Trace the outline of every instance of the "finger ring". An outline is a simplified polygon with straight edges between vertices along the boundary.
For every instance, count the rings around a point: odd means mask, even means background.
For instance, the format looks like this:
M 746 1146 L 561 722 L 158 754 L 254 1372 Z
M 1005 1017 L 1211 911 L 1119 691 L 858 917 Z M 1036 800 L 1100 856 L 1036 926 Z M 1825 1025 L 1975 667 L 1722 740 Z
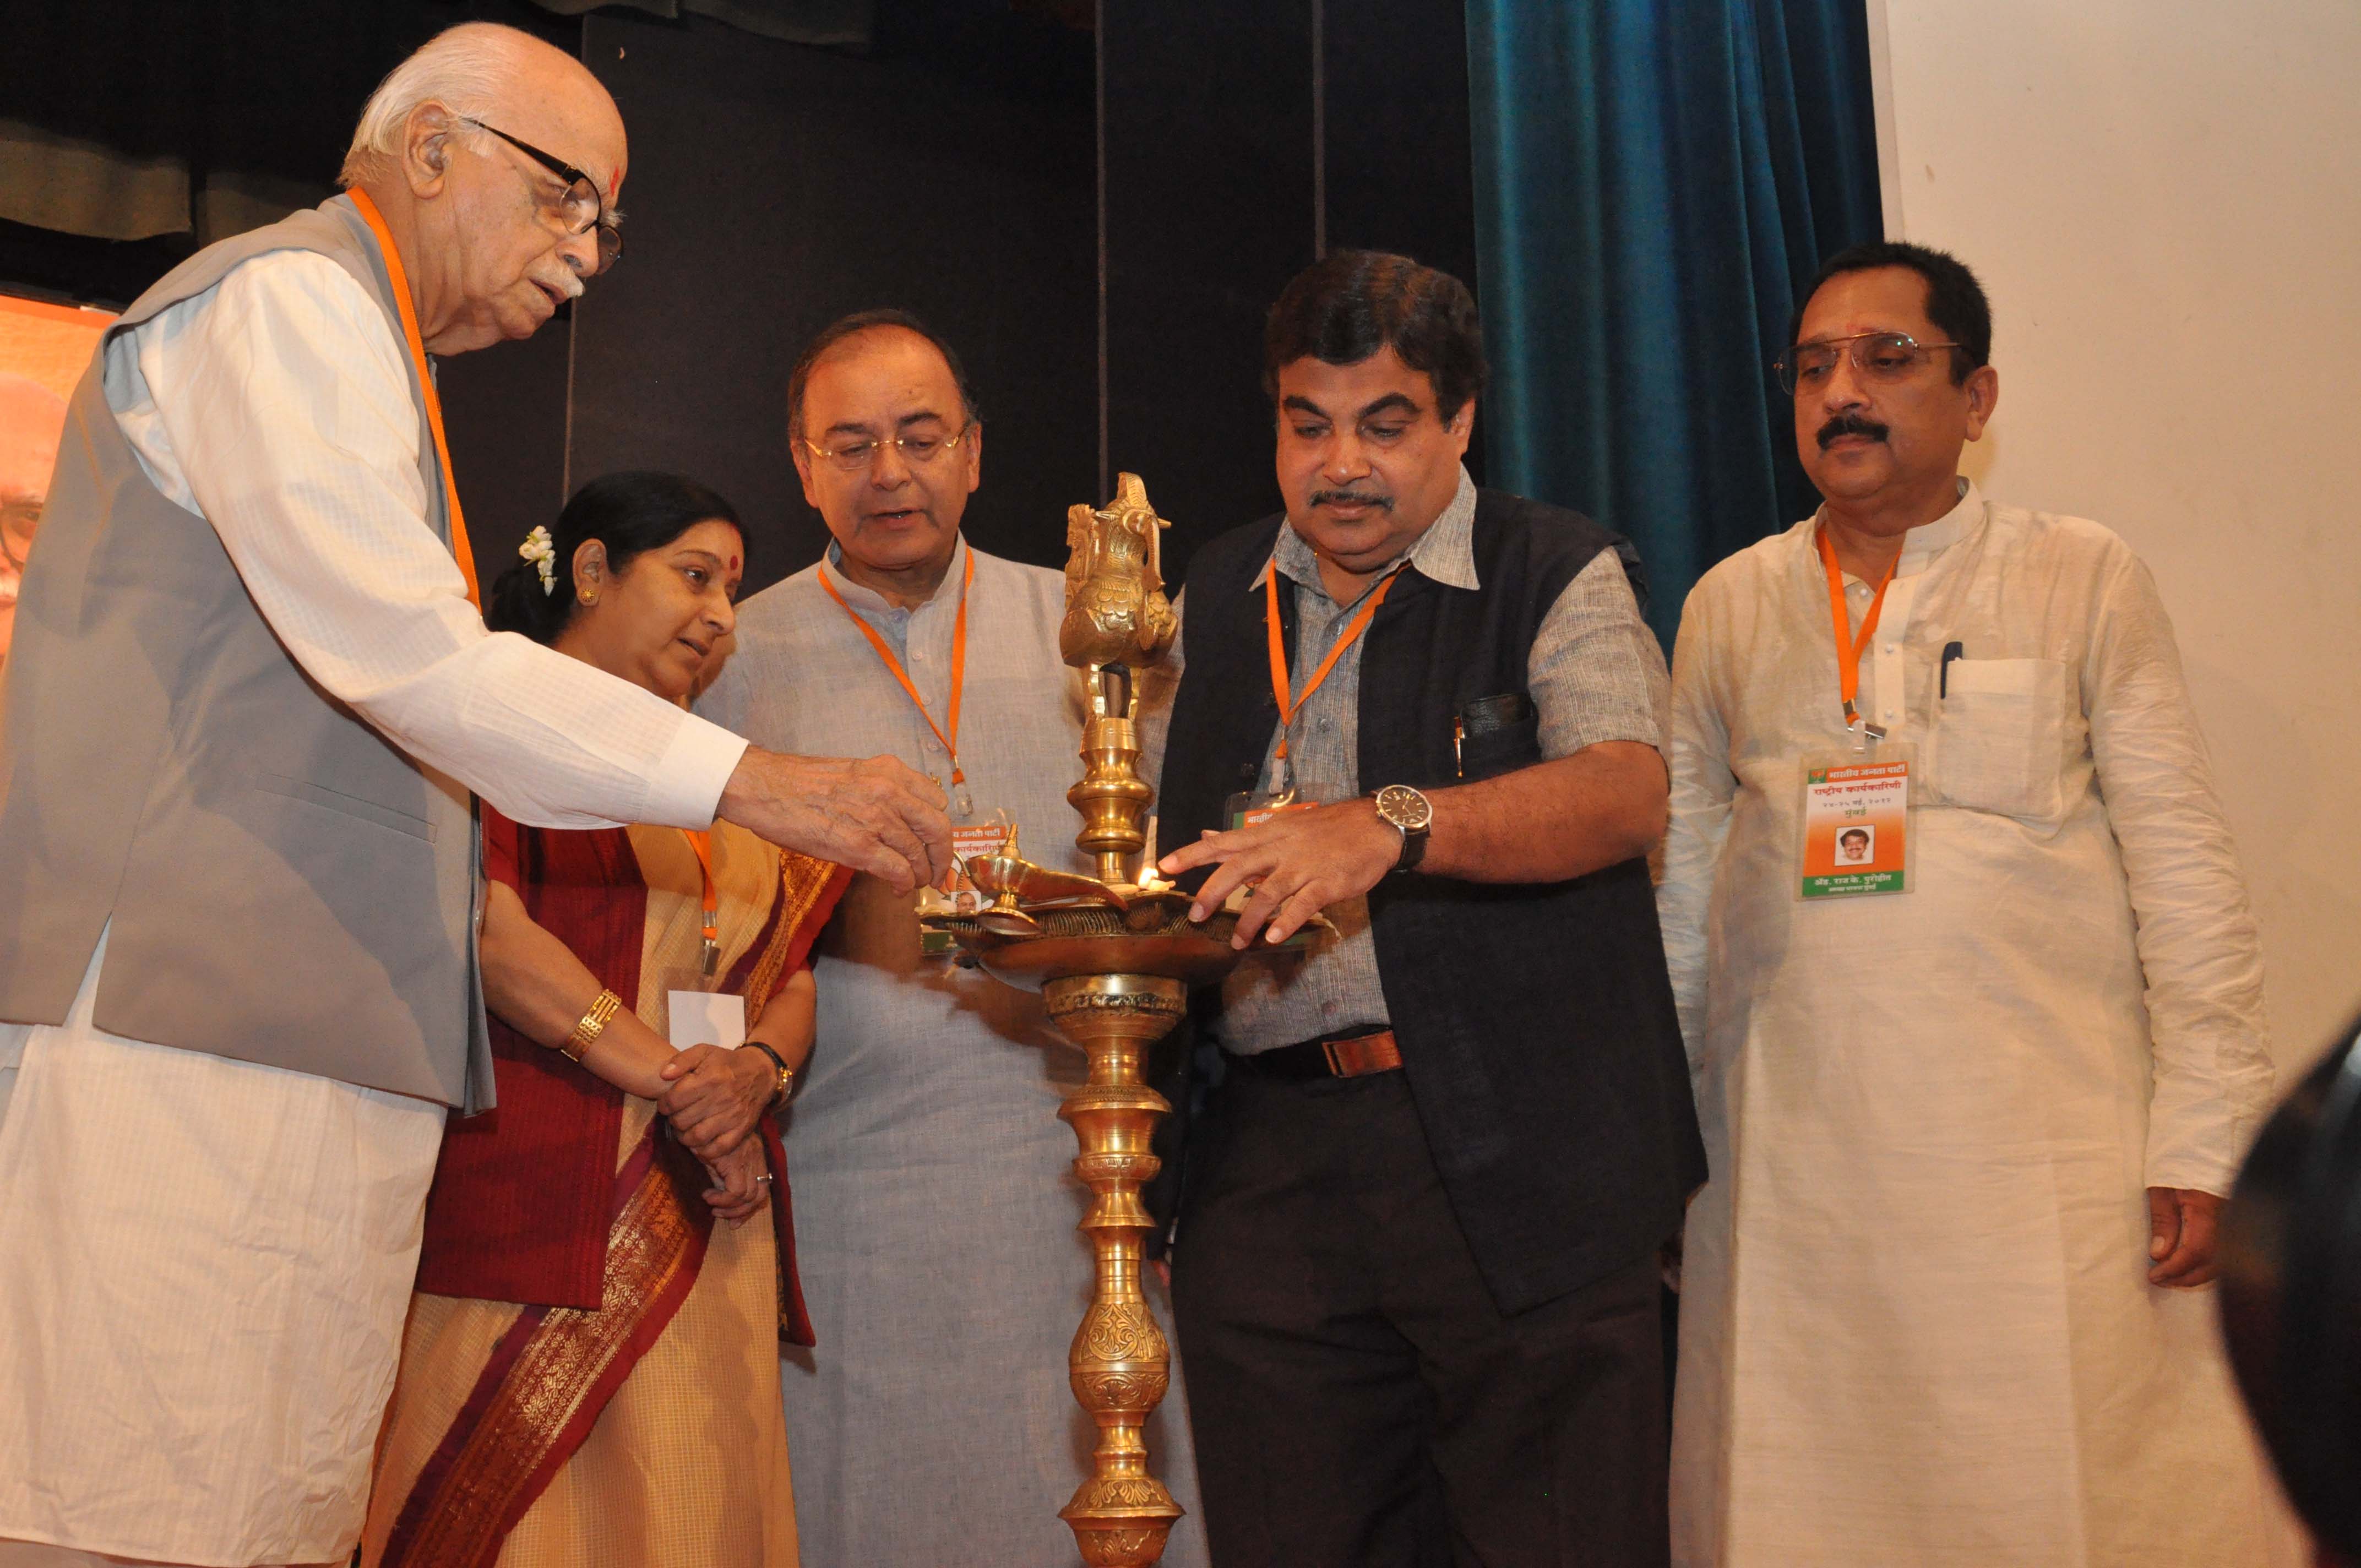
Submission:
M 773 1175 L 769 1173 L 763 1173 L 754 1179 L 759 1182 L 770 1182 L 774 1180 Z

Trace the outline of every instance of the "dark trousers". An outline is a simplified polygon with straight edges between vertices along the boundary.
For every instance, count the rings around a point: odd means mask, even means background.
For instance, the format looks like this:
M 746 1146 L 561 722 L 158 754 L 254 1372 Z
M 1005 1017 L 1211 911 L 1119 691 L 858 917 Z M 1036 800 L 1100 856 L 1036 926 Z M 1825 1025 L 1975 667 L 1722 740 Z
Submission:
M 1653 1255 L 1568 1295 L 1510 1317 L 1495 1308 L 1445 1196 L 1401 1072 L 1292 1084 L 1260 1077 L 1235 1069 L 1214 1098 L 1190 1176 L 1172 1265 L 1173 1299 L 1214 1568 L 1660 1568 L 1668 1562 L 1666 1411 L 1657 1266 Z

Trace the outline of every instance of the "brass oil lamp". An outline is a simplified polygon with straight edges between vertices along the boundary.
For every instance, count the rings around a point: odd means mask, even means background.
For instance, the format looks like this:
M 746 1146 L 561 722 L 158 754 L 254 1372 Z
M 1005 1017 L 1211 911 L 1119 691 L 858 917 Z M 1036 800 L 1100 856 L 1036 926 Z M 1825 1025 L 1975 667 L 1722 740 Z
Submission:
M 1049 1019 L 1088 1055 L 1090 1078 L 1060 1108 L 1081 1146 L 1074 1169 L 1094 1196 L 1082 1223 L 1096 1254 L 1094 1295 L 1071 1345 L 1067 1372 L 1074 1396 L 1099 1427 L 1093 1473 L 1061 1510 L 1086 1563 L 1098 1568 L 1143 1568 L 1159 1561 L 1180 1508 L 1150 1470 L 1141 1429 L 1170 1387 L 1170 1350 L 1143 1295 L 1144 1240 L 1154 1226 L 1139 1194 L 1161 1163 L 1149 1151 L 1154 1126 L 1171 1106 L 1144 1081 L 1147 1049 L 1184 1016 L 1189 988 L 1220 981 L 1244 955 L 1230 947 L 1237 914 L 1228 907 L 1199 925 L 1187 918 L 1192 898 L 1157 875 L 1146 824 L 1154 792 L 1137 774 L 1136 674 L 1161 659 L 1178 630 L 1160 572 L 1160 520 L 1137 475 L 1124 474 L 1109 506 L 1070 508 L 1061 656 L 1090 674 L 1092 707 L 1082 738 L 1083 777 L 1067 794 L 1084 822 L 1076 844 L 1097 861 L 1095 878 L 1054 871 L 1025 861 L 1014 828 L 997 853 L 967 860 L 969 880 L 994 903 L 974 914 L 926 916 L 926 927 L 950 935 L 969 961 L 1004 983 L 1041 992 Z M 1310 927 L 1280 945 L 1256 944 L 1255 956 L 1300 954 Z

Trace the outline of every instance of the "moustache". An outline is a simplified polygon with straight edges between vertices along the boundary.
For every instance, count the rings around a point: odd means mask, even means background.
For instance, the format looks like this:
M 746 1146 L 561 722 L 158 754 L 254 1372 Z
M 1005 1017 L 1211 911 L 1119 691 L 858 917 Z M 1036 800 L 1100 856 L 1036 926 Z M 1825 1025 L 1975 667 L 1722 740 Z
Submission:
M 1839 414 L 1828 421 L 1817 433 L 1817 445 L 1824 451 L 1837 439 L 1849 434 L 1861 435 L 1878 442 L 1885 442 L 1889 433 L 1889 426 L 1856 414 Z
M 1312 492 L 1309 498 L 1310 504 L 1314 506 L 1327 504 L 1370 506 L 1390 510 L 1393 505 L 1392 498 L 1379 494 L 1346 489 L 1323 489 Z

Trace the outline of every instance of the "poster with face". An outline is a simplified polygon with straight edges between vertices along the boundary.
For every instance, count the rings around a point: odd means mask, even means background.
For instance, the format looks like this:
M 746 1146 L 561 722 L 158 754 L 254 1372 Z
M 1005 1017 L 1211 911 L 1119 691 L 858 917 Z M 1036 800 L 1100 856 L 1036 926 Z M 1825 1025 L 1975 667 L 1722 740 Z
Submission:
M 115 318 L 108 313 L 25 299 L 0 292 L 0 663 L 5 663 L 23 574 L 46 501 L 65 420 L 67 400 L 87 367 L 104 327 Z

